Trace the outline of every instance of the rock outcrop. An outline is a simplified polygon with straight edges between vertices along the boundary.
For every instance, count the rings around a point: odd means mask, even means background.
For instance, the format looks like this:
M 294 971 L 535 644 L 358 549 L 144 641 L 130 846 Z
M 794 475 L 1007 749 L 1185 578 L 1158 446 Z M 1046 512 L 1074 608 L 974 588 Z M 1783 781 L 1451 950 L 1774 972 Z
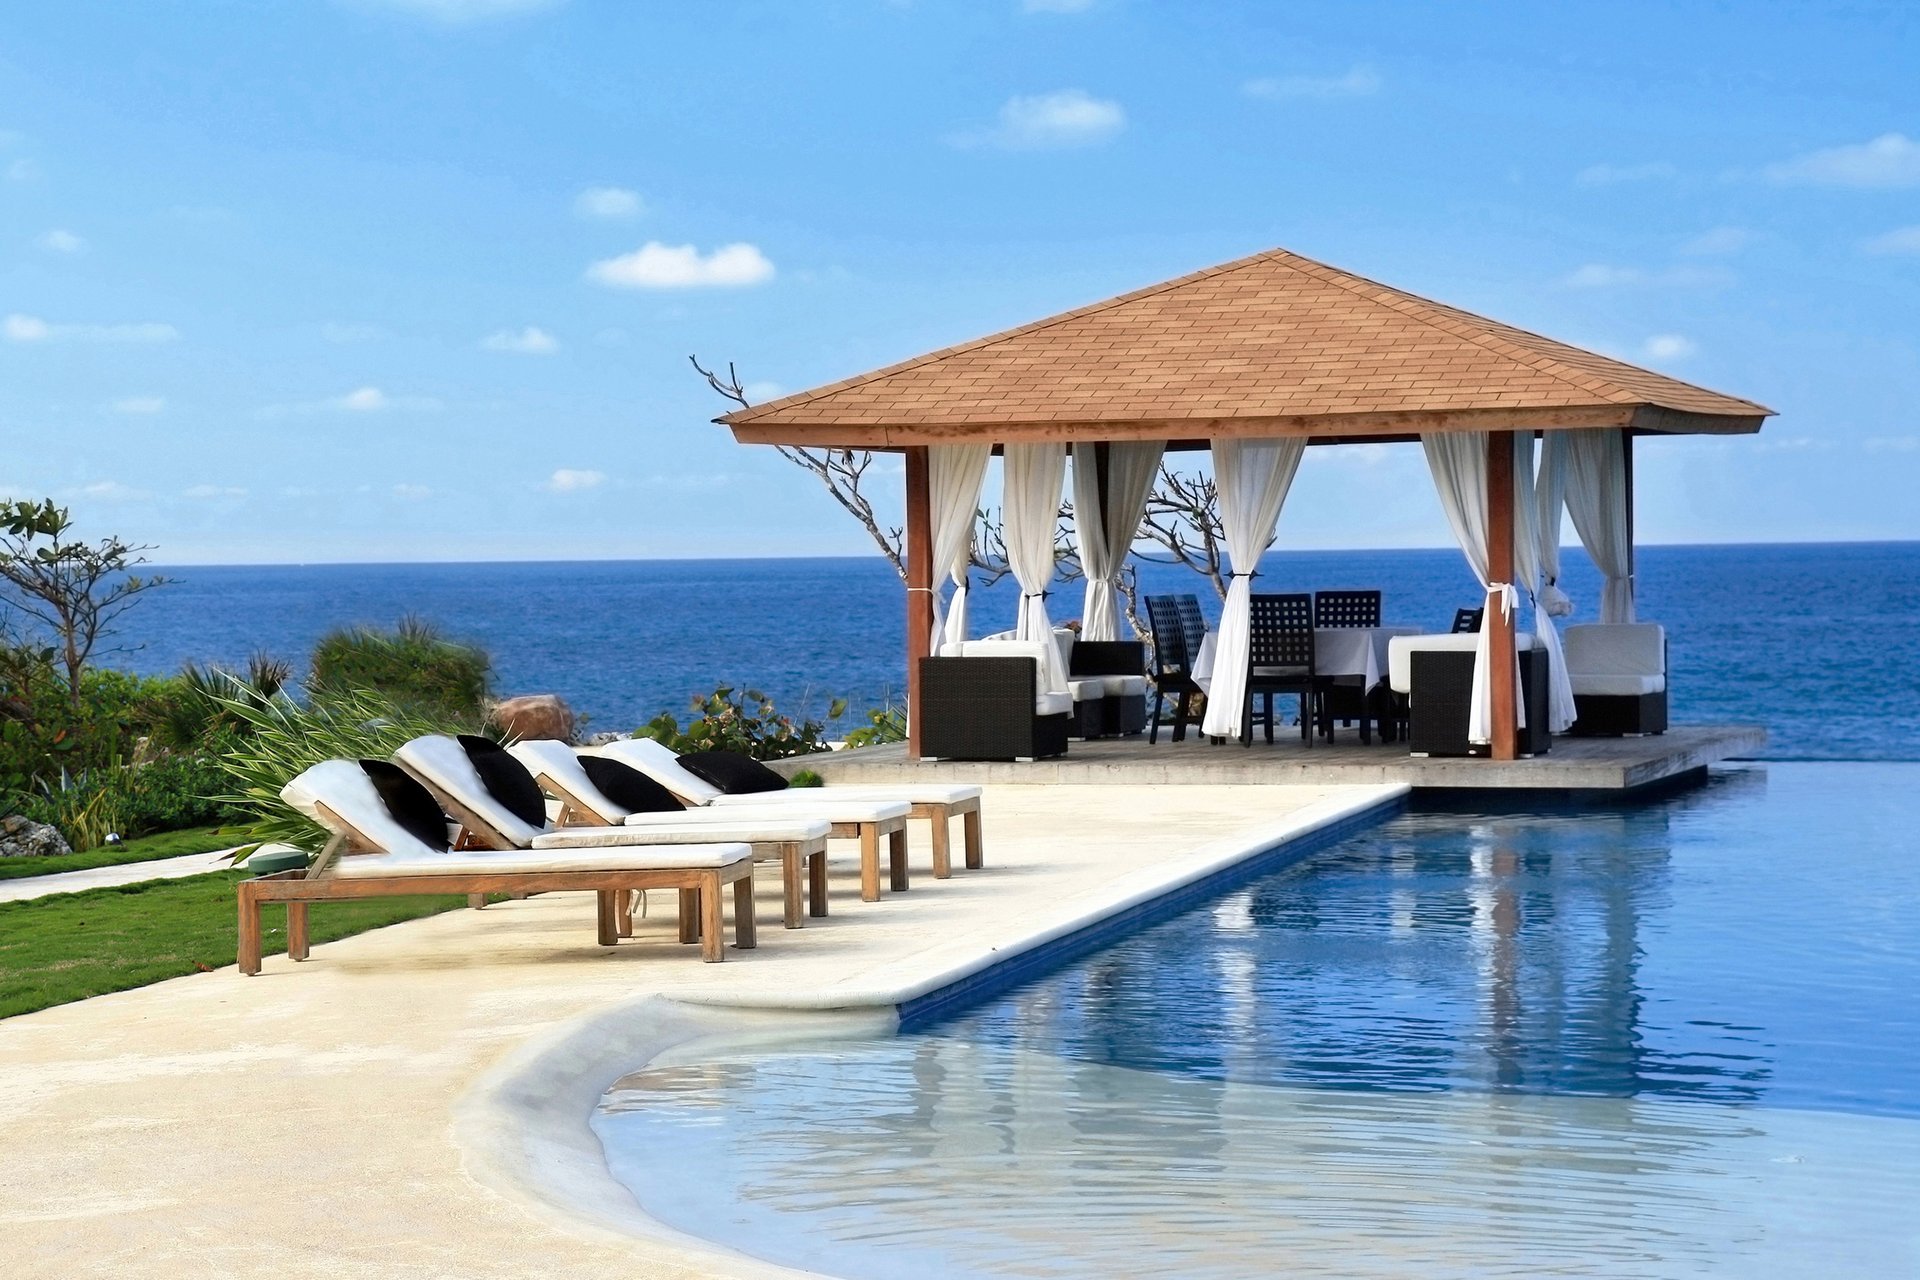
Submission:
M 72 851 L 62 833 L 54 826 L 35 822 L 23 816 L 16 815 L 0 820 L 0 857 L 41 857 L 67 855 Z
M 494 724 L 511 739 L 552 739 L 570 743 L 574 741 L 576 730 L 575 717 L 567 703 L 556 694 L 519 696 L 503 700 L 492 707 L 490 717 Z

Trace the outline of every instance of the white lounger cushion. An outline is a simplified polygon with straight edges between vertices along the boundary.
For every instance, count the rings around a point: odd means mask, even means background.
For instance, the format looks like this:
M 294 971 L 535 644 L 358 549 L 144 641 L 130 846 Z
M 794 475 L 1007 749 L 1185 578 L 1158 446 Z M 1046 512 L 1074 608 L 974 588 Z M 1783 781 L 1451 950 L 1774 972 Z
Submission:
M 509 744 L 507 750 L 538 779 L 543 775 L 591 810 L 591 816 L 606 824 L 617 824 L 627 816 L 629 810 L 615 803 L 596 787 L 580 763 L 575 750 L 564 742 L 548 739 L 526 739 Z
M 830 784 L 822 788 L 796 788 L 775 792 L 719 796 L 712 804 L 715 809 L 745 804 L 836 804 L 857 800 L 948 805 L 979 799 L 983 793 L 979 785 L 912 782 L 899 784 L 871 783 Z
M 675 813 L 639 813 L 629 815 L 620 826 L 609 829 L 633 838 L 674 835 L 698 840 L 763 842 L 772 841 L 801 841 L 825 838 L 830 834 L 831 821 L 815 814 L 784 807 L 766 807 L 757 810 L 731 808 L 692 810 Z M 600 830 L 595 828 L 571 828 L 554 835 L 566 835 Z M 541 837 L 534 847 L 553 847 L 543 843 L 551 837 Z
M 1413 652 L 1471 652 L 1476 649 L 1479 638 L 1477 632 L 1391 637 L 1388 648 L 1390 686 L 1395 692 L 1408 693 L 1411 689 L 1411 665 Z M 1515 638 L 1517 650 L 1532 648 L 1533 636 L 1526 632 L 1517 632 Z
M 1662 692 L 1665 688 L 1666 639 L 1662 625 L 1645 623 L 1641 624 L 1586 624 L 1567 627 L 1563 640 L 1566 665 L 1574 694 L 1609 696 L 1634 696 Z
M 373 784 L 356 760 L 329 760 L 315 764 L 287 783 L 280 792 L 283 799 L 299 812 L 339 834 L 355 836 L 379 850 L 416 857 L 444 858 L 446 854 L 423 843 L 393 819 Z M 323 804 L 352 829 L 346 832 L 322 816 L 317 806 Z
M 454 738 L 441 735 L 428 735 L 407 742 L 396 751 L 395 760 L 409 767 L 471 811 L 516 847 L 527 848 L 545 828 L 530 826 L 491 796 L 461 745 Z
M 575 871 L 638 871 L 723 868 L 751 860 L 751 848 L 745 843 L 702 843 L 636 847 L 493 851 L 428 852 L 425 856 L 390 854 L 351 856 L 339 860 L 335 874 L 343 878 L 407 875 L 456 875 Z
M 641 737 L 609 742 L 591 752 L 627 765 L 646 775 L 689 804 L 707 805 L 723 794 L 719 789 L 681 766 L 675 753 L 664 744 L 653 739 Z
M 694 804 L 768 808 L 788 805 L 787 813 L 800 808 L 833 822 L 862 822 L 879 821 L 907 814 L 910 808 L 905 789 L 885 796 L 858 796 L 832 788 L 726 795 L 685 769 L 671 750 L 654 739 L 637 738 L 613 741 L 595 749 L 597 753 L 639 770 L 682 798 Z

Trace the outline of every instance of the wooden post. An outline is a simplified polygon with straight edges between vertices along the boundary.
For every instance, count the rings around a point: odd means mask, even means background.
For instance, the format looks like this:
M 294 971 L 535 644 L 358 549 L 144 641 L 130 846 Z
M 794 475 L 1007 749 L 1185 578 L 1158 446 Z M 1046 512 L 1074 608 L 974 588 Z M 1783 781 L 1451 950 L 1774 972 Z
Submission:
M 1517 725 L 1518 711 L 1514 679 L 1516 656 L 1513 620 L 1500 606 L 1499 598 L 1489 595 L 1485 624 L 1490 636 L 1491 757 L 1498 762 L 1517 759 L 1518 736 Z M 1514 572 L 1514 432 L 1497 431 L 1489 434 L 1487 479 L 1488 573 L 1490 583 L 1511 584 Z
M 907 752 L 909 760 L 918 760 L 921 750 L 920 660 L 929 654 L 932 623 L 932 564 L 929 455 L 927 447 L 910 447 L 905 450 L 906 493 L 905 514 L 905 551 L 907 574 L 906 644 L 907 664 L 908 733 Z

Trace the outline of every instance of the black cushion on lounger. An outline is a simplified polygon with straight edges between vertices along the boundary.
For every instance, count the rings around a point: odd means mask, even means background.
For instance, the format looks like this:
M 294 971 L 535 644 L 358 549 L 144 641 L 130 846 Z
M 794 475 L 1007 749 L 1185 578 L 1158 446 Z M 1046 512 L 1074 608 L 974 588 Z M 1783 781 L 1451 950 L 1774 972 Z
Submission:
M 788 783 L 783 776 L 750 757 L 730 751 L 711 751 L 681 755 L 678 761 L 681 766 L 727 795 L 763 793 L 787 789 Z
M 392 818 L 405 830 L 430 847 L 443 852 L 449 849 L 448 822 L 438 803 L 424 786 L 395 764 L 383 760 L 362 759 L 358 762 L 371 781 Z
M 678 811 L 686 807 L 663 786 L 645 774 L 617 760 L 595 756 L 580 756 L 580 765 L 590 781 L 608 800 L 632 813 Z
M 527 825 L 540 830 L 548 824 L 544 797 L 532 774 L 502 746 L 487 737 L 461 734 L 457 738 L 491 797 Z

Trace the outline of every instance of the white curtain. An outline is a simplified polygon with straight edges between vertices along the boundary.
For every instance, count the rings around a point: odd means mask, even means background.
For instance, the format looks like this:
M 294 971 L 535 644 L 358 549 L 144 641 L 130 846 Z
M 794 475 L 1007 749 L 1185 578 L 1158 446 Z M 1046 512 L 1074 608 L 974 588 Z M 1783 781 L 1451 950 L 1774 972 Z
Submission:
M 1072 476 L 1075 541 L 1086 582 L 1081 636 L 1089 641 L 1112 641 L 1120 638 L 1117 582 L 1143 514 L 1164 450 L 1164 442 L 1115 442 L 1107 445 L 1107 491 L 1105 504 L 1101 500 L 1097 455 L 1098 445 L 1074 444 Z
M 1566 432 L 1567 476 L 1565 504 L 1585 549 L 1605 576 L 1601 613 L 1602 623 L 1632 623 L 1635 619 L 1631 534 L 1627 501 L 1623 429 L 1578 429 Z
M 1232 576 L 1216 642 L 1213 677 L 1202 727 L 1204 734 L 1216 737 L 1239 737 L 1243 733 L 1250 648 L 1250 610 L 1251 578 L 1260 557 L 1272 541 L 1282 507 L 1304 451 L 1304 437 L 1280 439 L 1218 440 L 1212 444 L 1213 465 Z
M 1561 570 L 1560 542 L 1566 486 L 1566 431 L 1547 431 L 1542 433 L 1538 473 L 1534 492 L 1536 519 L 1539 535 L 1540 569 L 1543 581 L 1538 599 L 1539 604 L 1552 618 L 1572 615 L 1573 603 L 1559 585 Z
M 929 452 L 932 559 L 932 629 L 930 653 L 939 654 L 944 643 L 959 643 L 967 638 L 967 606 L 968 578 L 979 499 L 992 449 L 991 444 L 931 446 Z M 939 580 L 944 576 L 953 583 L 952 602 L 943 616 Z
M 1575 719 L 1573 697 L 1558 633 L 1542 595 L 1547 543 L 1557 543 L 1558 511 L 1554 512 L 1551 535 L 1539 512 L 1533 432 L 1515 432 L 1513 468 L 1515 525 L 1514 538 L 1516 579 L 1533 606 L 1535 642 L 1544 649 L 1548 663 L 1547 729 L 1554 733 L 1564 732 Z
M 1045 604 L 1045 593 L 1055 573 L 1055 535 L 1065 473 L 1066 445 L 1057 443 L 1007 444 L 1003 452 L 1003 497 L 1004 537 L 1010 567 L 1022 592 L 1015 632 L 1017 640 L 1045 641 L 1049 657 L 1048 688 L 1066 688 L 1066 667 L 1055 643 Z
M 1512 583 L 1490 581 L 1487 514 L 1489 434 L 1482 432 L 1424 433 L 1421 438 L 1440 502 L 1468 564 L 1488 594 L 1476 649 L 1468 737 L 1471 742 L 1483 744 L 1491 742 L 1490 625 L 1495 608 L 1510 619 L 1516 599 Z M 1524 700 L 1520 697 L 1517 662 L 1512 673 L 1519 722 L 1524 725 Z

